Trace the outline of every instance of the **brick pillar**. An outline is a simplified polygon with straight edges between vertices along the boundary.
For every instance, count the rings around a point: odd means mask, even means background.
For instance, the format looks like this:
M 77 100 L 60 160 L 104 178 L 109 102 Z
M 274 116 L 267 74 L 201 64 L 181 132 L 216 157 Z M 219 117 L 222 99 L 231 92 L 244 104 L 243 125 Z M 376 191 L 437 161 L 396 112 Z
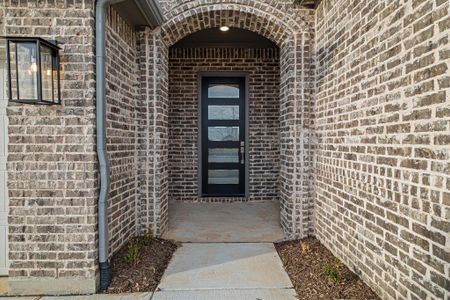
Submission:
M 281 146 L 280 161 L 281 166 L 280 175 L 280 206 L 281 224 L 286 233 L 288 238 L 300 238 L 309 234 L 312 214 L 312 190 L 311 186 L 312 172 L 312 153 L 310 149 L 311 132 L 310 123 L 310 96 L 308 92 L 312 88 L 308 86 L 309 70 L 309 53 L 307 43 L 309 39 L 304 33 L 296 33 L 291 36 L 282 44 L 280 61 L 281 67 L 280 106 L 280 142 Z
M 140 33 L 140 45 L 141 93 L 142 109 L 139 114 L 142 120 L 138 126 L 139 148 L 139 160 L 140 164 L 139 175 L 139 200 L 140 231 L 150 229 L 155 236 L 161 235 L 167 227 L 168 221 L 168 47 L 161 41 L 159 31 L 152 31 L 146 29 Z
M 295 120 L 295 138 L 296 152 L 294 156 L 296 169 L 294 173 L 296 177 L 293 218 L 294 222 L 293 228 L 295 237 L 303 237 L 311 234 L 313 230 L 312 218 L 313 214 L 313 148 L 313 139 L 314 135 L 312 118 L 313 90 L 314 83 L 311 47 L 311 40 L 309 32 L 296 33 L 295 42 L 296 67 L 295 74 Z
M 295 200 L 295 161 L 294 156 L 296 152 L 294 136 L 295 128 L 295 100 L 295 63 L 296 59 L 295 46 L 295 39 L 289 38 L 280 48 L 280 72 L 281 76 L 280 83 L 280 210 L 281 224 L 284 230 L 289 237 L 293 235 L 293 216 Z
M 160 235 L 168 228 L 168 202 L 169 180 L 168 163 L 169 165 L 168 152 L 169 142 L 168 138 L 169 132 L 169 125 L 168 120 L 169 110 L 168 87 L 168 46 L 161 40 L 159 32 L 155 32 L 153 41 L 154 61 L 153 69 L 154 71 L 154 86 L 155 88 L 153 97 L 154 99 L 153 113 L 154 119 L 154 172 L 153 176 L 154 180 L 154 229 L 155 235 Z

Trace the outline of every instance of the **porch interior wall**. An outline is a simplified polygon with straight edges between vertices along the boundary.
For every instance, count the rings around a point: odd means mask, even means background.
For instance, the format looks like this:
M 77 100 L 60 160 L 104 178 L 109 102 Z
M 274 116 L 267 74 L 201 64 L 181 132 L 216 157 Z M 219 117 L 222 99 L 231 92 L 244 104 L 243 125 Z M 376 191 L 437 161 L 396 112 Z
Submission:
M 241 198 L 205 198 L 199 197 L 198 189 L 199 185 L 198 170 L 198 131 L 199 117 L 198 80 L 199 72 L 244 72 L 248 74 L 249 112 L 248 122 L 249 126 L 248 146 L 249 152 L 249 197 L 243 201 L 278 201 L 279 159 L 279 109 L 280 105 L 279 96 L 280 73 L 279 64 L 279 48 L 252 49 L 238 48 L 172 48 L 169 55 L 169 201 L 204 202 L 223 202 L 242 201 Z

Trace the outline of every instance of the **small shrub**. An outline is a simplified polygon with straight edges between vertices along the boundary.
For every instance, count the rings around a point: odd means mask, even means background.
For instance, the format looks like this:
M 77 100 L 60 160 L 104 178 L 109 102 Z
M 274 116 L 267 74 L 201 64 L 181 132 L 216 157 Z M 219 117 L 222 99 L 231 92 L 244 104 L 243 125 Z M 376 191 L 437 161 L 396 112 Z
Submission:
M 148 240 L 152 238 L 152 233 L 150 228 L 146 228 L 148 229 L 145 229 L 144 234 L 145 235 L 143 235 L 146 240 Z
M 129 265 L 134 265 L 137 263 L 139 255 L 140 248 L 138 244 L 133 241 L 132 240 L 128 246 L 128 249 L 125 259 Z
M 323 271 L 324 275 L 328 278 L 328 280 L 334 283 L 335 284 L 339 282 L 341 278 L 341 276 L 340 272 L 342 267 L 342 264 L 337 258 L 334 264 L 330 264 L 326 263 L 323 265 Z
M 311 248 L 309 244 L 305 242 L 301 242 L 301 253 L 303 254 L 307 254 L 311 252 Z
M 145 229 L 143 236 L 142 242 L 144 245 L 148 245 L 151 241 L 152 237 L 152 233 L 150 228 L 146 228 L 148 229 Z

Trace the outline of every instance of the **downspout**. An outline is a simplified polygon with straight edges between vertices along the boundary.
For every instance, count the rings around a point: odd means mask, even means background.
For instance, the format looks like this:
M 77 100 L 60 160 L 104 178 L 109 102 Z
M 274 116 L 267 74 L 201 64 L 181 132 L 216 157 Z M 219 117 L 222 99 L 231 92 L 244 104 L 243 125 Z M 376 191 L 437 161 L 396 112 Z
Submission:
M 100 276 L 100 290 L 105 290 L 109 285 L 111 279 L 110 268 L 108 258 L 107 206 L 107 200 L 110 182 L 109 175 L 109 163 L 106 151 L 106 134 L 105 125 L 106 113 L 105 106 L 106 102 L 105 95 L 106 88 L 105 79 L 105 62 L 106 58 L 105 39 L 105 14 L 106 8 L 110 5 L 124 0 L 98 0 L 96 6 L 96 131 L 97 153 L 99 163 L 100 179 L 100 188 L 98 202 L 98 248 Z
M 100 188 L 98 202 L 98 246 L 100 277 L 100 290 L 105 290 L 109 285 L 111 278 L 110 268 L 108 258 L 108 239 L 107 216 L 107 201 L 110 183 L 109 174 L 109 165 L 106 148 L 106 131 L 105 126 L 106 112 L 105 107 L 106 103 L 105 64 L 106 57 L 105 38 L 105 19 L 106 8 L 110 5 L 125 1 L 126 0 L 97 0 L 96 7 L 96 106 L 96 140 L 97 154 L 99 163 L 100 181 Z M 163 21 L 163 17 L 160 6 L 156 0 L 133 0 L 152 26 L 159 26 Z

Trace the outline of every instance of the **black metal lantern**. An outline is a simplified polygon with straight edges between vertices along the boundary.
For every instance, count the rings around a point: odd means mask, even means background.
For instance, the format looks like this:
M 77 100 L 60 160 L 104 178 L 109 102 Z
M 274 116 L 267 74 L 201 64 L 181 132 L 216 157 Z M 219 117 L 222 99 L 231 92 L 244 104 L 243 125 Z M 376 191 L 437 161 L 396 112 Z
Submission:
M 16 37 L 6 37 L 7 43 L 7 57 L 8 79 L 9 101 L 22 103 L 37 104 L 61 104 L 59 52 L 59 48 L 56 43 L 50 42 L 40 38 Z

